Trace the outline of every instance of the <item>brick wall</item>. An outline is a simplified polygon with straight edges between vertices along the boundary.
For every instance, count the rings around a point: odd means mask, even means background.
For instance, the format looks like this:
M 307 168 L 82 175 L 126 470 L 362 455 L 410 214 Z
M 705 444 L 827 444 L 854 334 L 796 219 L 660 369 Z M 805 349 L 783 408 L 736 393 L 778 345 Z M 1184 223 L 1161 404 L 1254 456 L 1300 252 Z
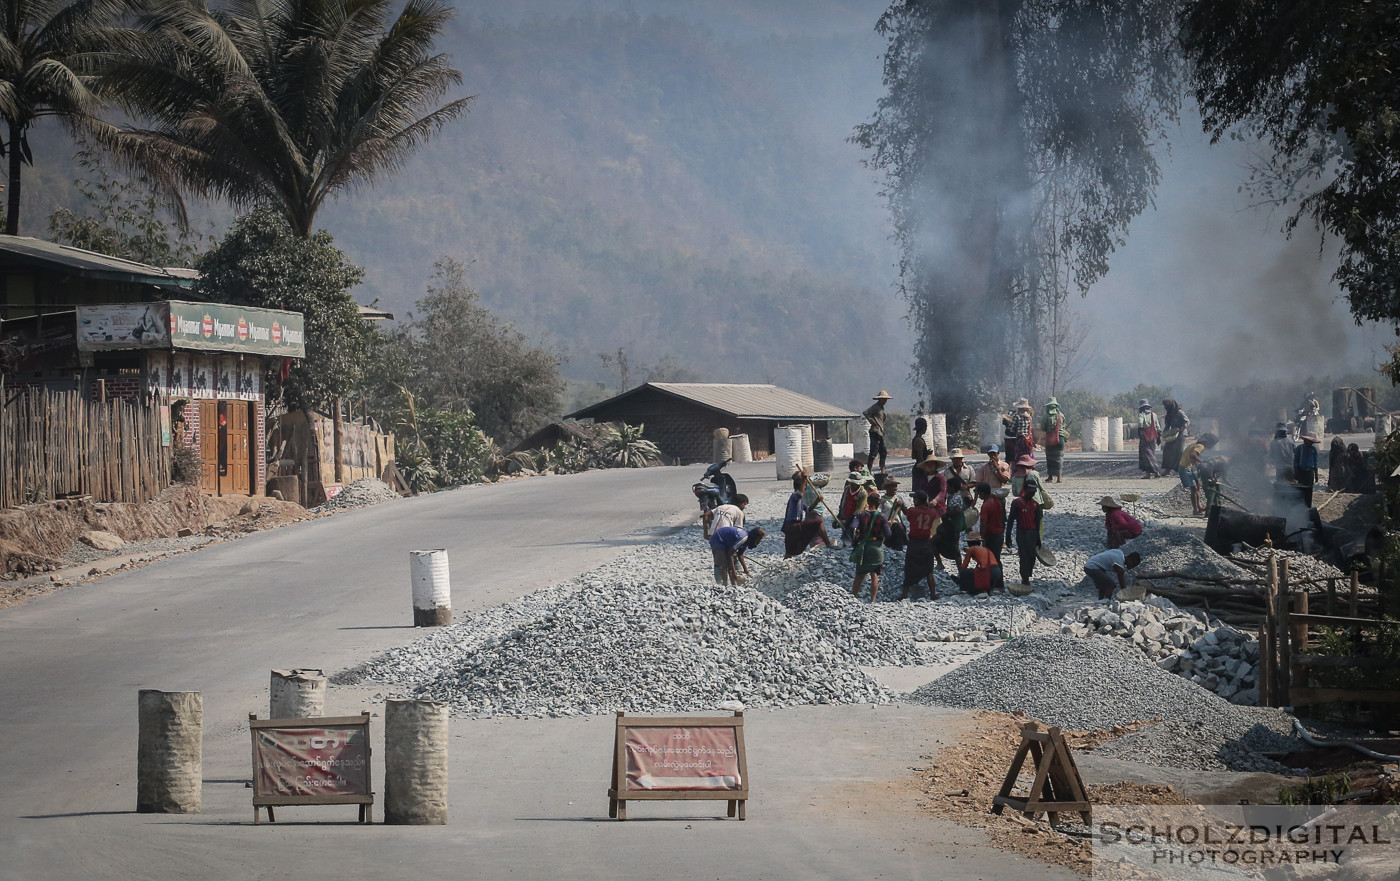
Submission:
M 141 398 L 143 390 L 143 380 L 140 376 L 122 375 L 121 376 L 101 377 L 91 380 L 89 390 L 89 395 L 92 400 L 100 400 L 99 388 L 103 387 L 108 400 L 120 399 L 134 402 Z

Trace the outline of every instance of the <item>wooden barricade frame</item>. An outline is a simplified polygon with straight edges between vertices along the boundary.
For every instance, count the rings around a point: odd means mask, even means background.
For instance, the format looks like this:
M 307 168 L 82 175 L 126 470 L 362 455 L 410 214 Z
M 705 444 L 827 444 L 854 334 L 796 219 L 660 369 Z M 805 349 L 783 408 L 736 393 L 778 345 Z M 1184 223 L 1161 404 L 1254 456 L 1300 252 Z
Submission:
M 749 784 L 746 760 L 743 710 L 735 711 L 732 716 L 701 716 L 659 717 L 627 716 L 620 709 L 616 714 L 616 722 L 609 803 L 609 817 L 623 821 L 627 819 L 627 800 L 727 800 L 727 817 L 746 820 L 746 802 L 749 797 Z M 729 728 L 734 730 L 739 778 L 739 788 L 702 790 L 684 789 L 632 789 L 627 786 L 626 731 L 635 728 Z
M 258 719 L 256 714 L 248 714 L 252 748 L 254 825 L 260 824 L 260 809 L 266 809 L 269 822 L 276 823 L 274 808 L 282 806 L 354 804 L 359 806 L 358 823 L 373 824 L 372 808 L 374 801 L 372 767 L 372 748 L 369 728 L 371 716 L 367 710 L 356 716 L 318 717 L 278 719 Z M 265 729 L 318 729 L 323 728 L 364 729 L 365 780 L 366 793 L 335 793 L 323 795 L 294 796 L 260 792 L 261 772 L 263 759 L 258 747 L 258 731 Z
M 1053 726 L 1042 732 L 1036 722 L 1029 722 L 1022 727 L 1022 739 L 998 795 L 993 798 L 993 814 L 1001 814 L 1006 806 L 1033 818 L 1038 812 L 1046 812 L 1052 825 L 1057 823 L 1059 813 L 1080 812 L 1085 824 L 1091 823 L 1091 807 L 1078 769 L 1060 728 Z M 1016 796 L 1012 793 L 1028 755 L 1032 758 L 1036 771 L 1034 781 L 1027 796 Z

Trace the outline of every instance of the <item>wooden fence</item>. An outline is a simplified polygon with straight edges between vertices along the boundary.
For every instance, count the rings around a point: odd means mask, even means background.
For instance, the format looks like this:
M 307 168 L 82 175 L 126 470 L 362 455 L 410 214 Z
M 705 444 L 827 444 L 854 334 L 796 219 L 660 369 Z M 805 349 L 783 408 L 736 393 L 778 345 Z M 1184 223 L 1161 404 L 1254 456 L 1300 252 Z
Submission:
M 1334 606 L 1340 605 L 1335 579 L 1329 579 L 1325 614 L 1311 614 L 1307 586 L 1311 581 L 1292 582 L 1287 559 L 1277 560 L 1270 556 L 1265 590 L 1265 613 L 1260 623 L 1259 638 L 1260 651 L 1258 677 L 1261 706 L 1301 706 L 1337 702 L 1400 703 L 1400 690 L 1379 685 L 1346 688 L 1326 687 L 1318 683 L 1319 671 L 1338 668 L 1388 673 L 1400 669 L 1400 661 L 1360 655 L 1361 645 L 1366 633 L 1374 636 L 1379 629 L 1394 624 L 1378 619 L 1357 617 L 1358 576 L 1352 573 L 1347 605 L 1350 616 L 1333 615 Z M 1349 632 L 1358 653 L 1350 656 L 1317 655 L 1311 652 L 1312 627 L 1340 628 Z
M 53 391 L 32 388 L 6 391 L 0 418 L 0 506 L 11 507 L 49 499 L 86 495 L 100 501 L 142 502 L 151 499 L 169 485 L 173 451 L 162 442 L 162 407 L 152 403 L 134 403 L 122 400 L 86 401 L 78 391 Z

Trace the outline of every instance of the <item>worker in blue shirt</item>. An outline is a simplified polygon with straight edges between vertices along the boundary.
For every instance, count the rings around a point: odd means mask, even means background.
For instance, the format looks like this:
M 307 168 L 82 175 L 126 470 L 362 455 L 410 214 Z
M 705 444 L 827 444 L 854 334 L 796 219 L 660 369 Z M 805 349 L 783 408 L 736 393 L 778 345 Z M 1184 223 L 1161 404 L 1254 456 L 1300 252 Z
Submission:
M 1299 439 L 1303 442 L 1294 449 L 1293 466 L 1295 484 L 1300 487 L 1305 506 L 1311 509 L 1313 492 L 1318 474 L 1318 438 L 1312 435 L 1302 435 Z

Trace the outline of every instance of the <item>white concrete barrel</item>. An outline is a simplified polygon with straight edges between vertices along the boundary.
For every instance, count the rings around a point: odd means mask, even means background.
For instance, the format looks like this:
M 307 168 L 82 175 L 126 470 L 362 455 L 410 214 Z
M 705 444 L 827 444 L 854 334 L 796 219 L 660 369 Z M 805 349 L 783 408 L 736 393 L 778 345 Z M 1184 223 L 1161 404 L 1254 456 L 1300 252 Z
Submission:
M 801 451 L 801 461 L 803 469 L 809 474 L 815 473 L 814 430 L 811 424 L 800 424 L 802 446 Z
M 417 700 L 387 700 L 385 711 L 385 774 L 384 813 L 385 823 L 405 825 L 443 825 L 447 822 L 449 710 L 447 702 Z
M 979 452 L 984 451 L 990 446 L 996 445 L 1000 448 L 1003 441 L 1003 435 L 1002 414 L 993 412 L 978 413 L 977 421 L 979 441 Z
M 1110 451 L 1122 451 L 1124 448 L 1124 439 L 1123 435 L 1124 421 L 1122 417 L 1109 417 L 1108 421 L 1107 442 L 1107 449 Z
M 814 473 L 823 472 L 829 473 L 835 470 L 835 463 L 833 451 L 834 444 L 828 439 L 819 439 L 814 441 Z
M 446 549 L 410 550 L 410 568 L 412 588 L 414 627 L 446 626 L 451 623 L 450 582 L 448 556 Z
M 946 456 L 949 449 L 947 437 L 947 431 L 946 414 L 940 413 L 924 415 L 929 424 L 928 437 L 929 449 L 937 456 Z
M 796 426 L 785 426 L 775 429 L 775 452 L 777 479 L 781 481 L 789 480 L 794 472 L 801 466 L 802 440 L 801 429 Z
M 138 696 L 137 813 L 199 813 L 202 805 L 202 692 L 165 692 L 143 688 Z
M 1096 421 L 1094 417 L 1088 417 L 1083 419 L 1081 427 L 1081 448 L 1085 451 L 1096 451 Z
M 1384 441 L 1391 433 L 1393 429 L 1393 421 L 1392 416 L 1388 413 L 1380 413 L 1375 418 L 1375 438 L 1378 443 Z
M 735 434 L 730 437 L 732 457 L 735 463 L 749 463 L 753 461 L 751 446 L 749 438 L 746 434 Z
M 723 462 L 732 458 L 732 441 L 728 428 L 719 428 L 714 431 L 713 436 L 712 462 Z
M 850 437 L 853 448 L 853 457 L 859 457 L 867 460 L 870 449 L 869 429 L 871 424 L 862 416 L 848 421 Z
M 1106 451 L 1110 449 L 1109 442 L 1109 417 L 1104 416 L 1095 417 L 1095 447 L 1097 451 Z
M 269 695 L 269 718 L 279 719 L 319 717 L 323 715 L 327 681 L 321 669 L 275 669 L 271 671 Z
M 1326 421 L 1324 417 L 1319 415 L 1305 417 L 1303 424 L 1303 433 L 1316 437 L 1320 439 L 1324 436 L 1325 432 Z M 1213 428 L 1210 430 L 1214 431 L 1217 429 Z

